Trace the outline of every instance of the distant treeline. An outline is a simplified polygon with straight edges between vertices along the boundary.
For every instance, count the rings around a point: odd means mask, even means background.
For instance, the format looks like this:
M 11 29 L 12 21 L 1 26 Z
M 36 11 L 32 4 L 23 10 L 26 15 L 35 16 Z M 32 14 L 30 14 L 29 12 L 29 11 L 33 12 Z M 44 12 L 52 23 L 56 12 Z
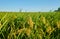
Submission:
M 60 12 L 60 6 L 58 9 L 53 12 Z

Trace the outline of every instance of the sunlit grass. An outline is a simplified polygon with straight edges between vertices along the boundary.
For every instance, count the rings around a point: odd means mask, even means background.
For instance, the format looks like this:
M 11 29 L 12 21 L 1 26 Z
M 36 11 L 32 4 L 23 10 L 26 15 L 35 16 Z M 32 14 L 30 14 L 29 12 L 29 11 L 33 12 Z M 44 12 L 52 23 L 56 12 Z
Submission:
M 47 12 L 0 12 L 0 39 L 59 39 L 60 37 L 60 12 L 51 12 L 53 13 Z

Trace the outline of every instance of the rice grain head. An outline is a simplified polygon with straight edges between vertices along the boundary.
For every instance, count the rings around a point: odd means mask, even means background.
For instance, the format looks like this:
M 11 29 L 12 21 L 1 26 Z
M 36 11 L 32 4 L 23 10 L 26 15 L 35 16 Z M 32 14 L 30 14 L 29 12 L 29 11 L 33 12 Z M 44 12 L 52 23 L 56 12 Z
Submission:
M 15 33 L 17 34 L 21 34 L 23 30 L 24 29 L 20 29 Z
M 50 25 L 49 21 L 47 19 L 47 23 L 46 21 L 45 25 L 47 27 L 51 26 Z
M 47 22 L 45 25 L 46 27 L 50 25 L 48 24 Z
M 60 21 L 58 21 L 57 24 L 57 28 L 60 29 Z
M 42 16 L 41 19 L 44 24 L 46 24 L 46 20 L 45 17 Z
M 29 27 L 33 29 L 33 24 L 34 24 L 31 17 L 29 17 L 28 22 L 28 24 L 31 26 Z
M 0 28 L 2 24 L 1 25 L 1 20 L 0 23 Z
M 52 29 L 50 25 L 49 27 L 46 28 L 46 32 L 49 33 L 53 30 Z
M 48 30 L 46 30 L 50 37 L 51 34 L 55 29 L 50 26 L 46 29 Z
M 25 31 L 28 37 L 29 35 L 30 37 L 31 29 L 30 28 L 26 28 L 26 31 Z

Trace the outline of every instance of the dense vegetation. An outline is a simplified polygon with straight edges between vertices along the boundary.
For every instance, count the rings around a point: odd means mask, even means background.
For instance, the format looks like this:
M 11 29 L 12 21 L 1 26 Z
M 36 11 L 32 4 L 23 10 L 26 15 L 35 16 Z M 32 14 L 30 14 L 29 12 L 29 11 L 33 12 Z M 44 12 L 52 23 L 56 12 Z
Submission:
M 60 12 L 0 12 L 0 39 L 60 39 Z
M 54 11 L 56 12 L 60 12 L 60 7 L 56 10 Z

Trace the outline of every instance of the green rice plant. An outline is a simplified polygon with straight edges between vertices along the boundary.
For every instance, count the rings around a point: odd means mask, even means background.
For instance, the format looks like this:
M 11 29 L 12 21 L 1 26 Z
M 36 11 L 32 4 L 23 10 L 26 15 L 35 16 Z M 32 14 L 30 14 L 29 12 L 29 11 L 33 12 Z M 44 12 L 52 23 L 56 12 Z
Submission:
M 54 12 L 50 12 L 52 13 L 48 12 L 39 12 L 41 13 L 37 12 L 0 12 L 0 39 L 59 39 L 60 37 L 60 12 L 55 12 L 57 13 Z

